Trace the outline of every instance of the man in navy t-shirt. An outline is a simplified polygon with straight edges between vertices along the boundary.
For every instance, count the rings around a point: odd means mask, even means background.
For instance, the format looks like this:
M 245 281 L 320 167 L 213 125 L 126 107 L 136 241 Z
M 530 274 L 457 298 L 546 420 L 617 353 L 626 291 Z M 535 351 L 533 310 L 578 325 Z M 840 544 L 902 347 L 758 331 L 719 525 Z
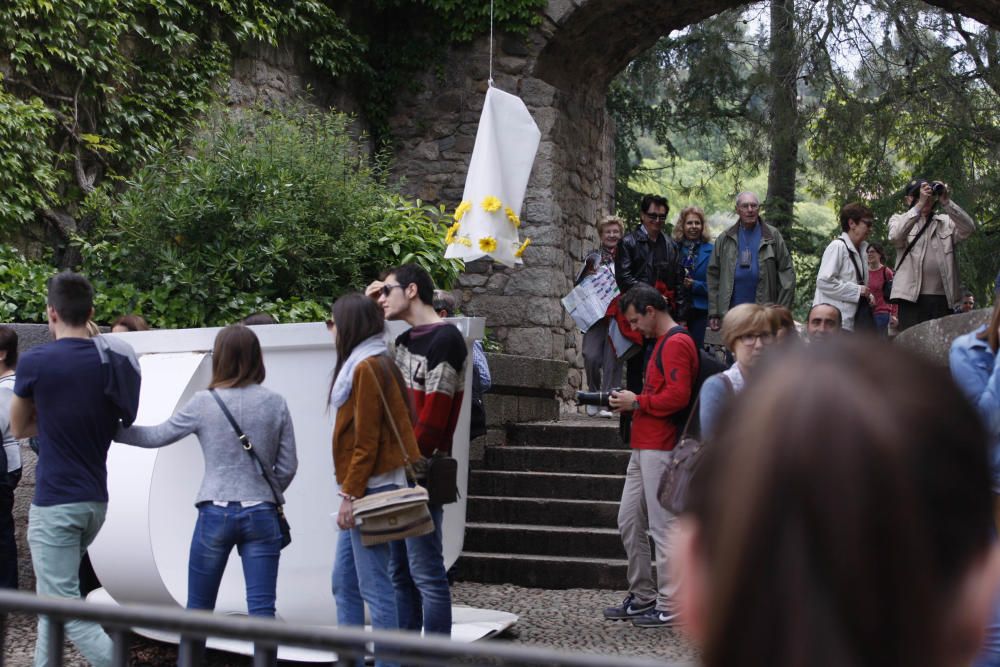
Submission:
M 11 412 L 11 425 L 15 436 L 21 438 L 37 435 L 39 444 L 35 493 L 29 514 L 28 537 L 39 595 L 69 598 L 79 598 L 78 570 L 82 556 L 104 522 L 108 499 L 106 463 L 107 451 L 122 415 L 115 402 L 106 396 L 100 355 L 86 327 L 93 314 L 93 288 L 84 276 L 68 271 L 53 276 L 49 281 L 47 307 L 49 328 L 56 340 L 27 351 L 19 361 Z M 93 666 L 112 664 L 112 641 L 98 624 L 71 620 L 65 626 L 66 635 Z M 36 666 L 48 665 L 48 619 L 40 616 L 34 662 Z

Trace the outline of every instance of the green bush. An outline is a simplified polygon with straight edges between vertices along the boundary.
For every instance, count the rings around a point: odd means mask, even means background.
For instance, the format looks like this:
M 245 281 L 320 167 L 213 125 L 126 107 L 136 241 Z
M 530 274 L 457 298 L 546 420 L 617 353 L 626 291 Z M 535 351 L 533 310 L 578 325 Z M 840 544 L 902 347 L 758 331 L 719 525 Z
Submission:
M 82 271 L 99 287 L 98 316 L 100 320 L 125 312 L 140 312 L 158 327 L 189 327 L 225 324 L 254 311 L 270 312 L 283 322 L 324 319 L 330 300 L 345 291 L 362 288 L 384 268 L 414 260 L 429 270 L 438 285 L 448 289 L 461 269 L 462 263 L 443 259 L 445 223 L 442 210 L 407 201 L 389 190 L 361 143 L 351 138 L 347 115 L 295 107 L 216 114 L 199 126 L 190 145 L 161 147 L 120 193 L 101 187 L 86 200 L 86 211 L 95 221 L 89 240 L 76 239 L 83 259 Z

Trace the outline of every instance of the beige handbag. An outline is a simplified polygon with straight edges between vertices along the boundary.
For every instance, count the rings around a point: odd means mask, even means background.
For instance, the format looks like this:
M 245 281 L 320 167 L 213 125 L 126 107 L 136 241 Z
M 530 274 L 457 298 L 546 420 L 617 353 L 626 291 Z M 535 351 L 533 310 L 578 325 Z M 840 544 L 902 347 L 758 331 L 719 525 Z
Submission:
M 367 495 L 354 501 L 354 519 L 362 538 L 362 544 L 366 547 L 406 538 L 428 534 L 434 530 L 434 524 L 429 511 L 427 490 L 419 485 Z M 407 478 L 415 483 L 415 474 L 381 386 L 381 381 L 377 385 L 387 418 L 403 454 Z

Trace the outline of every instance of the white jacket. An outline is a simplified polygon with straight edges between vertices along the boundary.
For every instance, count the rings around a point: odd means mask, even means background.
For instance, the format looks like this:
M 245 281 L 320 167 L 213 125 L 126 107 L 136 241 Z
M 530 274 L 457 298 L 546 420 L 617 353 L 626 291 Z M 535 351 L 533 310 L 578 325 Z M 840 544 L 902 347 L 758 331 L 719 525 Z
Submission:
M 842 314 L 843 328 L 852 331 L 862 287 L 868 283 L 868 268 L 866 258 L 868 243 L 862 242 L 860 250 L 856 248 L 845 231 L 840 237 L 829 244 L 824 252 L 818 274 L 813 304 L 828 303 L 838 308 Z M 852 256 L 861 274 L 861 283 L 859 284 L 855 267 L 852 263 Z
M 897 250 L 897 265 L 894 271 L 892 298 L 915 302 L 920 295 L 923 276 L 921 269 L 927 252 L 933 252 L 937 257 L 949 306 L 953 309 L 960 304 L 959 275 L 955 252 L 956 244 L 968 238 L 977 229 L 974 220 L 953 201 L 941 207 L 941 212 L 934 215 L 934 222 L 914 245 L 910 253 L 900 265 L 899 261 L 907 246 L 925 224 L 925 219 L 920 214 L 920 210 L 916 205 L 904 213 L 893 215 L 889 221 L 889 239 Z

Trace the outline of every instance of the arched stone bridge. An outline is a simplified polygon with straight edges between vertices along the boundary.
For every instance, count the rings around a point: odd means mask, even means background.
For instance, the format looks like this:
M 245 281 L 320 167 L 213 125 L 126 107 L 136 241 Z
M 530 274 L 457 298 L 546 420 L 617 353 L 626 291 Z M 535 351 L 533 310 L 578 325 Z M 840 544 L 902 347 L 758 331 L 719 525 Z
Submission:
M 727 0 L 550 0 L 541 25 L 527 37 L 500 35 L 495 45 L 494 82 L 501 89 L 522 97 L 543 133 L 526 200 L 522 233 L 533 239 L 521 267 L 511 270 L 484 262 L 471 263 L 461 281 L 466 313 L 483 316 L 509 353 L 563 359 L 578 367 L 579 336 L 560 304 L 586 251 L 596 246 L 595 219 L 613 207 L 613 127 L 605 109 L 607 85 L 632 59 L 654 45 L 659 37 L 746 2 Z M 460 201 L 488 77 L 489 41 L 485 38 L 450 53 L 444 69 L 425 76 L 420 93 L 402 96 L 391 124 L 400 142 L 396 170 L 409 194 L 453 207 Z M 932 3 L 978 20 L 995 28 L 1000 27 L 1000 0 L 940 0 Z M 571 372 L 570 385 L 579 385 L 579 372 Z

